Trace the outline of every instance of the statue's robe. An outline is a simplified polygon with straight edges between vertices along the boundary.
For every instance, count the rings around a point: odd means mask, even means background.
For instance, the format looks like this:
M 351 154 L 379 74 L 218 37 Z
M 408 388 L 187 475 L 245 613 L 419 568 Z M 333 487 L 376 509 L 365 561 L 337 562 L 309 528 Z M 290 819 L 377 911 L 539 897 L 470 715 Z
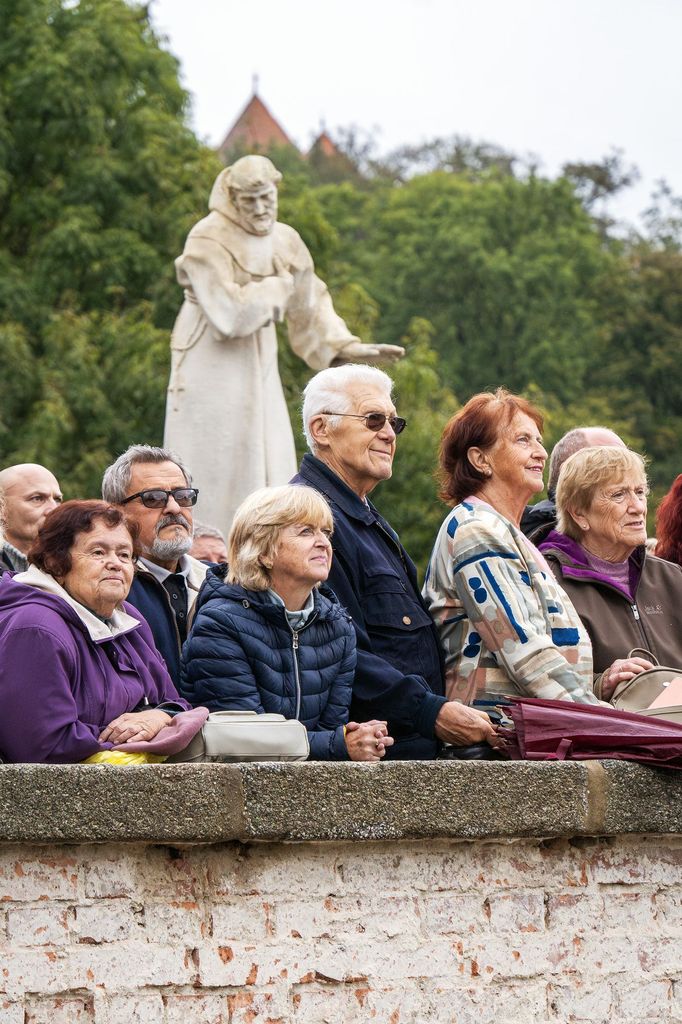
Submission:
M 315 275 L 312 257 L 300 237 L 291 227 L 277 222 L 269 235 L 251 235 L 236 222 L 233 206 L 216 187 L 211 197 L 211 212 L 190 231 L 183 254 L 176 261 L 177 277 L 186 294 L 171 337 L 172 364 L 167 399 L 164 444 L 177 452 L 187 462 L 199 492 L 199 519 L 228 531 L 236 508 L 253 489 L 287 482 L 296 471 L 294 440 L 278 370 L 275 322 L 286 319 L 291 349 L 314 370 L 327 368 L 347 344 L 357 340 L 334 310 L 326 285 Z M 283 266 L 294 278 L 293 292 L 287 289 L 277 270 Z

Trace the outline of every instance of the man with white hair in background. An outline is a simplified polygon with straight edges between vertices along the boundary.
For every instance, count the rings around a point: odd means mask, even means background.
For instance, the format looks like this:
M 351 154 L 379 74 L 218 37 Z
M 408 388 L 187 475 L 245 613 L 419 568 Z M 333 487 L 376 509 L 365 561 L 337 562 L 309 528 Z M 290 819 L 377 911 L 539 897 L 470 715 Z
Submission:
M 187 636 L 188 624 L 194 603 L 207 571 L 206 565 L 189 555 L 193 534 L 193 509 L 199 492 L 193 487 L 190 473 L 178 456 L 169 449 L 139 444 L 131 446 L 105 471 L 102 484 L 102 498 L 111 504 L 120 506 L 128 517 L 137 523 L 140 529 L 138 541 L 142 554 L 138 561 L 132 586 L 127 601 L 136 607 L 150 625 L 156 646 L 163 657 L 174 682 L 179 683 L 181 646 Z
M 367 498 L 377 484 L 391 476 L 397 436 L 406 428 L 405 420 L 398 416 L 391 397 L 392 379 L 377 368 L 352 364 L 323 370 L 311 379 L 304 391 L 303 424 L 309 449 L 293 482 L 314 487 L 328 499 L 334 516 L 333 559 L 328 583 L 351 615 L 357 635 L 358 655 L 350 717 L 362 721 L 373 718 L 386 721 L 396 744 L 386 753 L 389 759 L 427 759 L 437 757 L 441 740 L 459 747 L 498 742 L 487 715 L 445 697 L 443 658 L 435 626 L 423 603 L 414 566 L 393 529 Z
M 556 489 L 561 468 L 566 460 L 576 452 L 585 448 L 600 446 L 618 446 L 625 447 L 625 443 L 615 432 L 606 427 L 595 426 L 574 428 L 563 435 L 553 448 L 549 463 L 549 474 L 547 486 L 547 498 L 533 505 L 527 506 L 523 514 L 520 526 L 522 531 L 534 544 L 539 545 L 557 525 L 557 518 L 555 500 Z
M 4 503 L 4 522 L 2 526 L 2 541 L 0 545 L 0 568 L 20 572 L 28 568 L 27 553 L 35 540 L 47 514 L 62 501 L 62 492 L 54 475 L 42 465 L 27 463 L 8 467 L 0 472 L 0 490 Z

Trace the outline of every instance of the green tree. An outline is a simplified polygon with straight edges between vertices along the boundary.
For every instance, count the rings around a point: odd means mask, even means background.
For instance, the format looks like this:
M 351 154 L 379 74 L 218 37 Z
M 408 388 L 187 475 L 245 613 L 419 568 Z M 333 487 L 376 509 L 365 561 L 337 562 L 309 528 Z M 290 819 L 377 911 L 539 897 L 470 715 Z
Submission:
M 29 0 L 3 0 L 3 32 L 0 38 L 0 322 L 0 359 L 14 371 L 5 378 L 0 436 L 0 463 L 30 458 L 48 463 L 70 492 L 96 494 L 103 464 L 132 439 L 159 440 L 168 363 L 167 331 L 179 304 L 172 264 L 192 223 L 203 213 L 210 184 L 219 167 L 217 157 L 199 144 L 187 125 L 188 98 L 178 81 L 178 62 L 161 47 L 150 26 L 145 8 L 116 0 Z

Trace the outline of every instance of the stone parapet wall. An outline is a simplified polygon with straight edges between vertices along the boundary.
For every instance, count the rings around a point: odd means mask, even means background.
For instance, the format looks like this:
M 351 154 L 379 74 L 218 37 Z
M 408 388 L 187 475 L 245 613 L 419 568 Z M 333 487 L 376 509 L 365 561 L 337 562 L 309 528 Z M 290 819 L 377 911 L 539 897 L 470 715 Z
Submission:
M 379 765 L 218 766 L 129 768 L 6 766 L 0 772 L 0 1024 L 365 1024 L 532 1024 L 582 1022 L 682 1022 L 682 791 L 682 775 L 612 763 L 596 765 Z

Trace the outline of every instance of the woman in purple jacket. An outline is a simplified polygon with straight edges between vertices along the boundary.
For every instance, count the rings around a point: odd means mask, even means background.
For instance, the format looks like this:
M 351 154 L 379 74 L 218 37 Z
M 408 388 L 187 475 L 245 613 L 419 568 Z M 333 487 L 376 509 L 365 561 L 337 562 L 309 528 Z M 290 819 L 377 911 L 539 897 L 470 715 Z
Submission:
M 133 577 L 137 528 L 122 512 L 103 501 L 68 501 L 49 514 L 30 553 L 28 571 L 0 577 L 0 757 L 11 762 L 78 762 L 116 745 L 152 739 L 189 705 L 179 698 L 147 625 L 125 602 Z

